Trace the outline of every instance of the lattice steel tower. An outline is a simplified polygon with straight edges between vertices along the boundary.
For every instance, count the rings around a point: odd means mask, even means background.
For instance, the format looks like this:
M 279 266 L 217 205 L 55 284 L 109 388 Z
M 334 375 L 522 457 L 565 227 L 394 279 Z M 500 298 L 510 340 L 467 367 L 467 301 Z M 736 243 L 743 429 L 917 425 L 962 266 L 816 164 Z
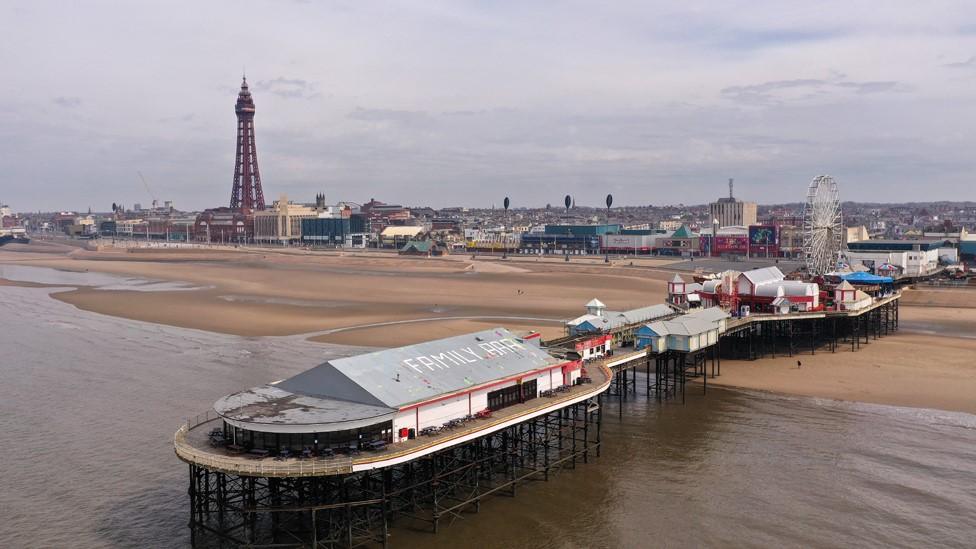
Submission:
M 231 209 L 256 210 L 265 210 L 265 205 L 256 151 L 253 122 L 255 110 L 255 106 L 244 77 L 235 108 L 238 122 L 237 127 L 237 135 L 236 158 L 232 194 L 230 204 Z

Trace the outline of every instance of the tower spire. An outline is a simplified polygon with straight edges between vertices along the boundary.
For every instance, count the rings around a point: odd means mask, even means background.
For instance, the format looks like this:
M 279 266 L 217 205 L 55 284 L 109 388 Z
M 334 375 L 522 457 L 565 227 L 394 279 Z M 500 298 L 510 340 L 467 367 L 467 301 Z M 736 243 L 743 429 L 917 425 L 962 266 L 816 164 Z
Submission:
M 256 150 L 253 119 L 254 121 L 255 106 L 246 81 L 246 74 L 242 74 L 242 82 L 235 108 L 237 119 L 237 135 L 236 156 L 232 194 L 230 204 L 231 209 L 250 210 L 265 210 L 265 205 Z

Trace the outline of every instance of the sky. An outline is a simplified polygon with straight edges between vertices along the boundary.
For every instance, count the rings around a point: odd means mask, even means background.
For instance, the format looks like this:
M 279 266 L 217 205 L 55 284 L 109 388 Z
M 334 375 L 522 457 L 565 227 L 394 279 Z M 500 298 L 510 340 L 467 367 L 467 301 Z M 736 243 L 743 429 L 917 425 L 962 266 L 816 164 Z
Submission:
M 17 211 L 109 209 L 111 202 L 149 205 L 153 195 L 184 210 L 228 205 L 233 178 L 236 95 L 245 70 L 256 105 L 256 140 L 265 198 L 309 202 L 322 191 L 329 202 L 378 200 L 413 205 L 489 207 L 510 196 L 513 207 L 558 204 L 570 193 L 579 205 L 598 205 L 612 192 L 617 205 L 701 204 L 727 194 L 728 177 L 735 177 L 737 197 L 762 203 L 800 202 L 812 177 L 826 173 L 837 179 L 842 199 L 885 202 L 976 199 L 976 4 L 971 1 L 680 1 L 549 2 L 517 1 L 182 2 L 0 1 L 0 201 Z

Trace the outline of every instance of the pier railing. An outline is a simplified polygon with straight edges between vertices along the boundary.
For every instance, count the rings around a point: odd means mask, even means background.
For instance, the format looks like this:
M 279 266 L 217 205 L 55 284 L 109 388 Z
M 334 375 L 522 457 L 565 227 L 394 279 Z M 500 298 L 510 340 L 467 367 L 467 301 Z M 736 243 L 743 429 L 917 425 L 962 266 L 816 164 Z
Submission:
M 226 454 L 223 448 L 210 448 L 205 432 L 194 430 L 210 422 L 217 420 L 220 416 L 211 410 L 186 419 L 174 435 L 174 445 L 177 456 L 184 461 L 222 472 L 248 476 L 283 477 L 339 475 L 352 473 L 354 461 L 357 466 L 394 459 L 410 454 L 420 453 L 456 439 L 460 439 L 478 432 L 485 432 L 568 401 L 577 400 L 584 395 L 589 398 L 605 391 L 609 386 L 614 374 L 608 366 L 600 361 L 586 366 L 593 372 L 598 369 L 600 374 L 593 385 L 577 386 L 576 390 L 551 399 L 539 399 L 539 405 L 518 411 L 515 415 L 500 414 L 485 423 L 480 423 L 475 427 L 452 432 L 442 437 L 435 437 L 394 452 L 385 452 L 380 455 L 359 457 L 339 456 L 323 459 L 310 459 L 288 458 L 279 460 L 242 454 Z M 632 353 L 643 356 L 645 352 Z M 613 357 L 618 360 L 625 357 Z
M 272 477 L 316 476 L 346 474 L 352 472 L 352 460 L 346 456 L 339 456 L 326 459 L 307 459 L 289 458 L 277 460 L 256 457 L 251 458 L 246 455 L 223 455 L 216 452 L 196 448 L 187 439 L 191 430 L 220 417 L 212 410 L 189 418 L 174 434 L 174 444 L 176 455 L 183 460 L 227 473 L 246 475 Z
M 879 298 L 874 298 L 871 304 L 861 308 L 844 310 L 824 309 L 819 311 L 780 313 L 751 313 L 747 316 L 729 318 L 727 322 L 727 330 L 740 327 L 755 322 L 761 322 L 775 320 L 796 320 L 837 317 L 839 318 L 860 316 L 881 306 L 901 298 L 901 293 L 896 293 Z
M 215 420 L 219 417 L 214 410 L 208 410 L 205 412 L 186 419 L 184 425 L 188 431 L 202 424 Z

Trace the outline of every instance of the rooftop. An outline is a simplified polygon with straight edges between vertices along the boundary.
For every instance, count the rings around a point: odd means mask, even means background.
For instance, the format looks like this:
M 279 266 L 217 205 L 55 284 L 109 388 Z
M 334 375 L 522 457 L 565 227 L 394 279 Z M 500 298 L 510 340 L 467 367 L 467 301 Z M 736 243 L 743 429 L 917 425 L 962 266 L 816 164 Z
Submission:
M 305 432 L 314 429 L 325 431 L 355 428 L 384 421 L 402 407 L 471 388 L 489 382 L 559 364 L 560 360 L 533 345 L 526 344 L 505 328 L 492 329 L 413 345 L 331 360 L 283 381 L 246 390 L 224 397 L 214 404 L 215 411 L 229 421 L 248 428 L 273 432 Z
M 411 237 L 423 232 L 424 228 L 419 226 L 386 226 L 381 232 L 381 236 L 391 237 L 402 236 Z
M 675 314 L 675 310 L 667 304 L 658 304 L 625 311 L 603 311 L 602 315 L 585 314 L 567 322 L 568 326 L 575 327 L 588 323 L 599 331 L 606 331 L 623 326 L 651 320 Z
M 701 334 L 714 329 L 719 329 L 718 321 L 728 318 L 730 315 L 719 307 L 711 307 L 668 320 L 649 323 L 645 327 L 659 336 L 674 335 L 688 336 Z
M 777 267 L 773 266 L 774 267 L 768 267 L 746 271 L 740 273 L 744 276 L 754 285 L 758 285 L 771 282 L 782 281 L 785 277 L 783 273 Z

